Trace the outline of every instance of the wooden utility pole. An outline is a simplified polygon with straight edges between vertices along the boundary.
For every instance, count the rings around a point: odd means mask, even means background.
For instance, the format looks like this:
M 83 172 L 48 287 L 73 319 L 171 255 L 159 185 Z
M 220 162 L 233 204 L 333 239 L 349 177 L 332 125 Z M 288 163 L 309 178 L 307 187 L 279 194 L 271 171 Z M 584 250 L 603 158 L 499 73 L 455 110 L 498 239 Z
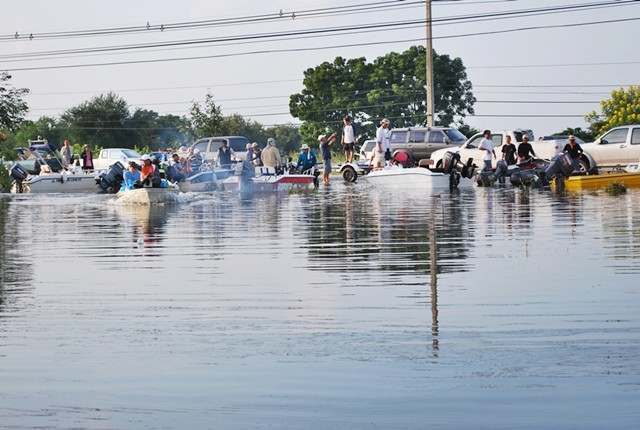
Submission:
M 433 127 L 434 123 L 434 98 L 433 67 L 432 29 L 431 0 L 426 0 L 426 77 L 426 85 L 427 95 L 426 106 L 427 126 Z

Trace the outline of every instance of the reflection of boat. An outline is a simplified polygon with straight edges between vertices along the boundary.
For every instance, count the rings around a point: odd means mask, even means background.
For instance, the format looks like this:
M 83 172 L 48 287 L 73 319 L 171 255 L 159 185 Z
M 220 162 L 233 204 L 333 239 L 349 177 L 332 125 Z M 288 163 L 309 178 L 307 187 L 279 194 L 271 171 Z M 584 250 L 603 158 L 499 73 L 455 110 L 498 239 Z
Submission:
M 239 167 L 240 171 L 226 179 L 222 183 L 223 188 L 228 191 L 253 192 L 271 192 L 297 190 L 307 190 L 313 187 L 317 182 L 317 178 L 315 168 L 299 174 L 287 172 L 277 174 L 275 169 L 270 167 L 253 167 L 250 163 L 244 162 Z
M 20 149 L 19 154 L 21 159 L 11 169 L 10 173 L 14 181 L 11 188 L 12 193 L 63 193 L 86 192 L 96 192 L 95 181 L 96 173 L 83 171 L 78 165 L 72 169 L 66 169 L 62 167 L 62 163 L 58 152 L 54 145 L 41 141 L 30 141 L 29 149 Z
M 145 187 L 123 191 L 119 191 L 116 195 L 117 201 L 124 204 L 147 205 L 169 203 L 178 203 L 179 201 L 178 195 L 180 190 L 176 188 L 160 188 Z

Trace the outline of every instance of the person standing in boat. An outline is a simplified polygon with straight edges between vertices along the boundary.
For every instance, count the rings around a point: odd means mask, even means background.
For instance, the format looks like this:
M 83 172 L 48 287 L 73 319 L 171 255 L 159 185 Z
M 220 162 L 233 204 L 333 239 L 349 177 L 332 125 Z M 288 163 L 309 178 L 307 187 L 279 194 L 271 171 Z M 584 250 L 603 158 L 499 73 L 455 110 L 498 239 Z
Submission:
M 332 167 L 331 164 L 331 150 L 330 145 L 335 141 L 337 133 L 333 133 L 328 139 L 324 134 L 318 136 L 320 153 L 323 163 L 323 184 L 326 186 L 330 185 L 330 175 Z
M 73 155 L 73 150 L 70 145 L 70 141 L 66 139 L 65 139 L 63 143 L 63 145 L 60 151 L 62 164 L 63 167 L 66 168 L 70 165 Z
M 572 160 L 574 165 L 574 169 L 577 168 L 580 158 L 583 153 L 583 150 L 579 144 L 575 142 L 575 137 L 572 135 L 570 135 L 567 144 L 563 147 L 563 152 L 568 153 Z
M 232 158 L 235 158 L 235 154 L 233 150 L 228 146 L 228 142 L 226 139 L 222 139 L 222 145 L 218 151 L 217 162 L 218 166 L 227 168 L 231 167 L 232 162 Z
M 501 150 L 502 154 L 502 158 L 508 165 L 512 165 L 516 164 L 516 154 L 517 150 L 515 146 L 512 142 L 510 135 L 506 135 L 506 141 Z
M 303 172 L 312 168 L 317 164 L 317 158 L 315 153 L 310 148 L 307 144 L 303 144 L 301 148 L 301 152 L 299 153 L 297 163 L 295 167 L 298 172 Z
M 532 146 L 529 142 L 529 137 L 525 135 L 522 138 L 522 142 L 518 145 L 518 149 L 517 151 L 520 164 L 521 163 L 525 162 L 536 156 Z
M 262 151 L 257 142 L 252 143 L 252 151 L 253 155 L 251 160 L 256 167 L 263 166 L 262 155 Z
M 269 167 L 278 168 L 282 166 L 282 160 L 279 152 L 276 146 L 275 138 L 269 138 L 267 141 L 267 145 L 263 151 L 261 157 L 264 166 Z
M 345 163 L 353 163 L 354 154 L 355 148 L 355 142 L 356 138 L 354 128 L 351 123 L 351 119 L 348 115 L 343 120 L 344 124 L 343 131 L 341 141 L 343 148 L 345 156 Z
M 484 130 L 483 134 L 483 138 L 479 144 L 478 149 L 484 151 L 483 158 L 484 165 L 483 167 L 483 171 L 490 171 L 492 168 L 492 160 L 496 158 L 496 156 L 493 143 L 491 139 L 491 130 Z
M 390 143 L 390 133 L 389 126 L 390 122 L 387 118 L 383 118 L 380 123 L 380 127 L 377 129 L 376 136 L 376 146 L 372 152 L 372 153 L 369 165 L 373 165 L 375 162 L 375 168 L 382 168 L 387 160 L 391 160 Z
M 81 153 L 81 157 L 83 164 L 82 169 L 85 170 L 94 170 L 93 157 L 93 155 L 90 149 L 89 145 L 84 145 L 82 155 Z

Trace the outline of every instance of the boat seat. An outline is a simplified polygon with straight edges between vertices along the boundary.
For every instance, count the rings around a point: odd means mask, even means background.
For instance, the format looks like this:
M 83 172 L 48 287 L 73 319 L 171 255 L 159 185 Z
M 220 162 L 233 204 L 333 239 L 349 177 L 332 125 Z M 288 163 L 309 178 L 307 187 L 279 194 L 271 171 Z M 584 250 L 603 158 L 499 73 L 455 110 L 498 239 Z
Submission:
M 272 175 L 276 175 L 276 171 L 275 167 L 257 166 L 255 169 L 256 176 Z

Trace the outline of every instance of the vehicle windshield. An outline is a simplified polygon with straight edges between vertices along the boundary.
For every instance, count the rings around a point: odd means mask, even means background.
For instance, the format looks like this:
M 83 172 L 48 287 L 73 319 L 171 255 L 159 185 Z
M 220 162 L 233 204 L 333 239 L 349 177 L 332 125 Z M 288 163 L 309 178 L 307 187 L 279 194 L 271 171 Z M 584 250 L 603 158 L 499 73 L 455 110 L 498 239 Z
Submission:
M 135 151 L 130 149 L 129 149 L 123 149 L 122 152 L 127 158 L 139 158 L 142 156 Z
M 467 137 L 459 131 L 455 129 L 448 129 L 444 130 L 445 133 L 449 138 L 452 142 L 463 142 L 467 140 Z

